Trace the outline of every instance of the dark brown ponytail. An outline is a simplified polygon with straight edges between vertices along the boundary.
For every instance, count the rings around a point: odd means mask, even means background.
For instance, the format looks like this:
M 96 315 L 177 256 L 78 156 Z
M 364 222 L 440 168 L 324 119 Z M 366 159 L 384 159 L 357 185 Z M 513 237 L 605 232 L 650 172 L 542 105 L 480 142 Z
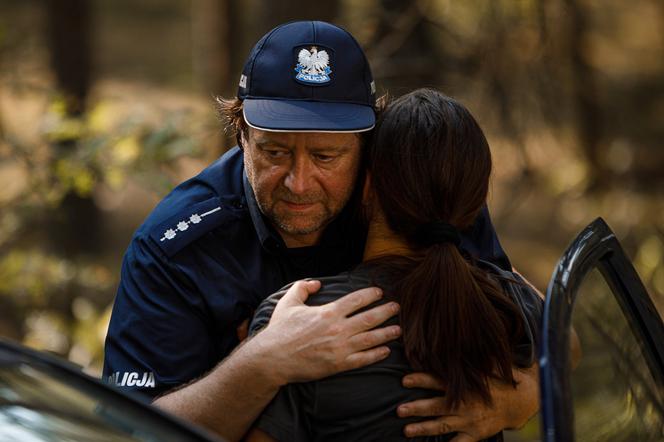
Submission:
M 491 169 L 491 155 L 486 139 L 472 115 L 462 105 L 438 92 L 421 88 L 398 99 L 389 105 L 379 120 L 367 153 L 374 191 L 390 229 L 407 240 L 416 253 L 415 257 L 387 257 L 376 262 L 385 270 L 399 276 L 394 291 L 400 302 L 404 344 L 408 359 L 415 369 L 431 372 L 442 378 L 447 385 L 447 395 L 454 407 L 469 396 L 476 396 L 490 403 L 488 381 L 492 378 L 513 383 L 512 362 L 514 347 L 523 330 L 521 314 L 496 283 L 464 256 L 453 241 L 430 241 L 421 231 L 435 225 L 448 225 L 460 231 L 469 227 L 485 203 Z

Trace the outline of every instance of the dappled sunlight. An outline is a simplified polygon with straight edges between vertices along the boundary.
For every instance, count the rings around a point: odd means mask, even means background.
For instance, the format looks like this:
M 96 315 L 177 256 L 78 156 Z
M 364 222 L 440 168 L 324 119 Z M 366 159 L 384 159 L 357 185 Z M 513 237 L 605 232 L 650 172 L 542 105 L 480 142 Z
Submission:
M 243 21 L 257 20 L 226 46 L 200 56 L 203 41 L 188 9 L 170 0 L 162 4 L 158 18 L 150 19 L 150 5 L 135 4 L 146 13 L 133 18 L 131 6 L 104 4 L 97 12 L 93 48 L 96 58 L 93 77 L 82 105 L 64 94 L 49 57 L 49 41 L 40 33 L 23 42 L 21 36 L 43 12 L 34 1 L 0 7 L 0 333 L 34 347 L 59 353 L 93 373 L 99 373 L 104 339 L 124 251 L 133 232 L 165 193 L 196 173 L 234 143 L 214 114 L 214 95 L 233 96 L 246 45 L 269 28 L 271 7 L 261 16 L 244 11 Z M 664 310 L 664 159 L 661 147 L 664 100 L 661 6 L 653 0 L 594 2 L 489 2 L 421 1 L 386 11 L 381 2 L 339 1 L 338 18 L 365 45 L 380 91 L 397 96 L 421 85 L 436 87 L 466 103 L 482 125 L 492 148 L 494 167 L 489 204 L 496 228 L 514 266 L 541 289 L 545 288 L 555 263 L 573 236 L 598 215 L 605 218 L 627 250 L 661 314 Z M 578 40 L 571 39 L 574 17 L 585 23 Z M 203 64 L 225 59 L 213 70 Z

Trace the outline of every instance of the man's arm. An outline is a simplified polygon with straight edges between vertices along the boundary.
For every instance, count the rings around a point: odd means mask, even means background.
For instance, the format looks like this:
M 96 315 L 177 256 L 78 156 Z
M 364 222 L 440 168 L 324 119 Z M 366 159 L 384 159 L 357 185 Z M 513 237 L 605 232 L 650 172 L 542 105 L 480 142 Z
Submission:
M 458 433 L 452 442 L 474 442 L 491 436 L 505 429 L 521 428 L 539 410 L 539 387 L 538 364 L 524 370 L 514 368 L 513 375 L 518 387 L 496 381 L 490 381 L 490 389 L 493 403 L 489 406 L 479 400 L 465 400 L 457 409 L 451 409 L 444 396 L 415 401 L 399 406 L 397 410 L 399 416 L 404 417 L 412 416 L 435 417 L 435 419 L 407 425 L 403 432 L 409 437 L 443 434 L 453 432 Z M 422 373 L 413 373 L 404 377 L 403 385 L 410 388 L 423 388 L 445 392 L 445 386 L 443 382 L 430 374 Z
M 372 330 L 399 311 L 395 303 L 384 304 L 367 311 L 348 317 L 352 313 L 380 299 L 382 292 L 375 288 L 359 290 L 329 304 L 313 307 L 304 304 L 308 296 L 321 288 L 318 281 L 301 281 L 294 284 L 278 304 L 267 327 L 238 348 L 207 375 L 200 379 L 157 399 L 154 404 L 163 409 L 208 428 L 229 440 L 239 440 L 282 385 L 318 379 L 336 373 L 368 365 L 386 357 L 390 350 L 383 344 L 400 336 L 400 327 L 393 326 Z
M 580 362 L 582 356 L 582 352 L 580 340 L 576 331 L 573 326 L 570 329 L 570 357 L 571 369 L 574 371 Z M 546 296 L 534 285 L 519 273 L 516 269 L 512 268 L 512 271 L 521 277 L 539 296 L 544 302 Z

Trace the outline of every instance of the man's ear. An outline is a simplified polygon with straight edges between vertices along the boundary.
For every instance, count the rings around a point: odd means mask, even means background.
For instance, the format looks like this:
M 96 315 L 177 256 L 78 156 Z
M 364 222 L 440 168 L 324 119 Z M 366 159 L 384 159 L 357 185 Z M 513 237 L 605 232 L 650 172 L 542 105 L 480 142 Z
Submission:
M 248 135 L 246 130 L 239 130 L 236 135 L 236 138 L 238 145 L 241 150 L 244 150 L 244 147 L 247 141 L 246 139 L 247 135 Z

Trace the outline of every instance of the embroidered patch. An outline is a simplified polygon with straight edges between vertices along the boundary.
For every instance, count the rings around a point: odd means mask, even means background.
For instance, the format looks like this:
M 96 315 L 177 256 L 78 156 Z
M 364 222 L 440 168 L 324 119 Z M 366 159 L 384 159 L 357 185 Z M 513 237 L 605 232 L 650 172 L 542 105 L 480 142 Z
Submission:
M 170 228 L 166 230 L 160 240 L 161 242 L 174 239 L 177 235 L 177 231 L 184 232 L 189 228 L 189 224 L 196 224 L 200 223 L 203 218 L 222 209 L 221 207 L 217 207 L 213 209 L 201 214 L 195 213 L 190 216 L 188 220 L 183 220 L 178 222 L 175 228 Z
M 326 50 L 321 50 L 316 46 L 311 46 L 310 49 L 302 48 L 298 54 L 298 61 L 294 69 L 297 73 L 296 80 L 310 84 L 324 84 L 331 81 L 330 75 L 332 72 L 330 65 L 330 56 Z
M 112 373 L 108 378 L 108 383 L 114 385 L 122 387 L 134 387 L 155 388 L 155 376 L 154 372 L 118 372 L 120 371 Z
M 236 198 L 222 199 L 218 197 L 213 197 L 196 203 L 183 204 L 183 208 L 179 210 L 169 210 L 163 212 L 170 212 L 172 216 L 164 217 L 163 221 L 151 227 L 148 235 L 169 258 L 173 256 L 188 245 L 194 242 L 203 236 L 232 219 L 237 218 L 239 212 L 244 213 L 244 209 L 236 209 L 234 204 L 241 204 Z

